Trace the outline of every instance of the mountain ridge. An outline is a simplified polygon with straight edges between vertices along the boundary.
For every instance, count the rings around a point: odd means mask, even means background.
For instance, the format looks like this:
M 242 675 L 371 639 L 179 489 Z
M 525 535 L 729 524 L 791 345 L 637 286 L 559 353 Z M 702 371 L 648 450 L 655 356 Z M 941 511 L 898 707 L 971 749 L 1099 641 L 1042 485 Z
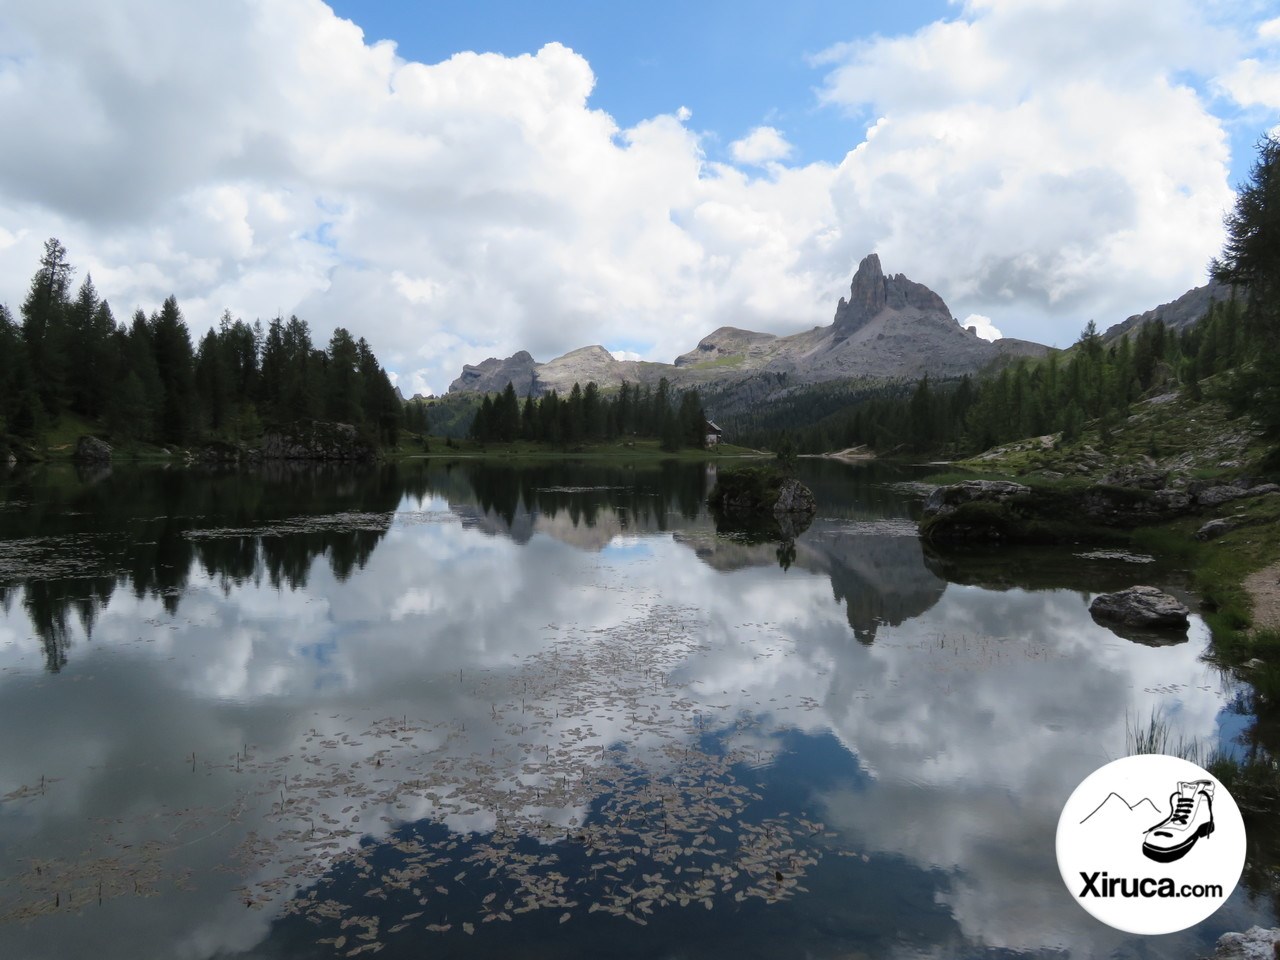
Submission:
M 916 380 L 926 375 L 942 379 L 975 373 L 1014 359 L 1046 356 L 1049 346 L 1014 338 L 987 341 L 955 320 L 941 295 L 900 273 L 884 274 L 878 254 L 872 252 L 860 261 L 850 284 L 849 295 L 839 299 L 831 324 L 788 335 L 777 335 L 729 326 L 718 327 L 671 363 L 617 359 L 599 344 L 581 347 L 540 364 L 524 349 L 504 359 L 492 358 L 465 367 L 449 388 L 449 393 L 496 393 L 511 383 L 519 396 L 538 396 L 553 390 L 565 393 L 576 383 L 596 382 L 602 389 L 619 388 L 623 382 L 655 385 L 663 376 L 676 388 L 723 386 L 764 375 L 774 375 L 780 387 L 843 380 Z M 1180 328 L 1199 318 L 1210 303 L 1227 297 L 1230 289 L 1211 284 L 1193 289 L 1175 300 L 1110 327 L 1104 335 L 1109 341 L 1157 318 Z

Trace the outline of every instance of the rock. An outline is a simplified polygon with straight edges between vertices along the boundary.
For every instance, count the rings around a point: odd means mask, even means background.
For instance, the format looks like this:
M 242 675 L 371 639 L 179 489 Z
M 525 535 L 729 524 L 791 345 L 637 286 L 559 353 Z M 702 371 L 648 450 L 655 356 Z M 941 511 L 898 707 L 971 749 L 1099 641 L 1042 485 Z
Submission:
M 1280 955 L 1280 928 L 1266 928 L 1259 926 L 1254 926 L 1244 933 L 1230 932 L 1223 934 L 1218 940 L 1212 960 L 1273 960 Z
M 1095 619 L 1119 622 L 1128 626 L 1166 629 L 1185 629 L 1188 625 L 1189 609 L 1175 598 L 1151 586 L 1135 586 L 1116 593 L 1099 595 L 1090 605 L 1090 612 Z
M 1240 521 L 1232 518 L 1219 518 L 1207 522 L 1198 529 L 1195 535 L 1196 540 L 1208 541 L 1216 538 L 1239 526 Z
M 371 443 L 361 438 L 355 427 L 348 424 L 317 421 L 299 421 L 284 428 L 264 433 L 261 448 L 262 459 L 365 461 L 376 459 L 377 452 Z
M 1250 496 L 1258 496 L 1267 495 L 1280 492 L 1280 484 L 1272 483 L 1262 483 L 1248 488 L 1247 494 Z
M 1132 466 L 1123 466 L 1114 470 L 1103 478 L 1101 482 L 1106 485 L 1153 490 L 1159 490 L 1166 487 L 1168 478 L 1168 471 L 1146 470 Z
M 103 441 L 90 435 L 80 436 L 77 442 L 73 456 L 76 461 L 99 462 L 109 462 L 112 458 L 112 448 Z
M 924 518 L 949 515 L 962 504 L 976 501 L 1002 503 L 1013 497 L 1030 493 L 1030 487 L 1010 481 L 973 480 L 951 485 L 939 487 L 928 496 L 924 505 Z
M 1250 493 L 1243 488 L 1233 485 L 1218 485 L 1198 491 L 1195 495 L 1197 504 L 1203 507 L 1213 507 L 1229 501 L 1247 496 Z
M 810 490 L 796 479 L 792 478 L 783 481 L 779 489 L 778 497 L 772 508 L 774 516 L 797 514 L 811 515 L 816 512 L 816 503 Z

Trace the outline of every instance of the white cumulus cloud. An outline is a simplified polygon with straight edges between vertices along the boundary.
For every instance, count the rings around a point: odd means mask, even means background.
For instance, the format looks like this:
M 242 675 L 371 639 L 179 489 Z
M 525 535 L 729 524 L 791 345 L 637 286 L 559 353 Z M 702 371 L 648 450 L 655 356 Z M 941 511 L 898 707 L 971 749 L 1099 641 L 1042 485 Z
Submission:
M 751 165 L 760 165 L 785 159 L 791 155 L 793 148 L 786 140 L 780 131 L 770 126 L 760 126 L 755 128 L 745 137 L 730 144 L 730 152 L 735 162 Z

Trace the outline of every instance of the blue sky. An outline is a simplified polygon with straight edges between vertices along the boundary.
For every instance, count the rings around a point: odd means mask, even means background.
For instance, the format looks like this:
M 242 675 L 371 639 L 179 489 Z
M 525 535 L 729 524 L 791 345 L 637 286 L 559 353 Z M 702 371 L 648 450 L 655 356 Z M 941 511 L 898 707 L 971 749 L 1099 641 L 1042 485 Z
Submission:
M 839 161 L 861 135 L 862 124 L 838 109 L 820 107 L 815 92 L 825 73 L 810 60 L 837 42 L 875 34 L 896 34 L 948 15 L 948 3 L 777 2 L 773 0 L 705 0 L 701 2 L 606 3 L 596 2 L 527 3 L 510 1 L 479 4 L 416 3 L 409 0 L 348 0 L 331 4 L 336 12 L 361 26 L 368 40 L 391 39 L 404 57 L 435 63 L 463 50 L 515 55 L 534 52 L 556 40 L 586 57 L 598 77 L 591 104 L 610 113 L 624 127 L 686 105 L 692 112 L 691 126 L 710 134 L 704 144 L 709 156 L 724 160 L 728 144 L 762 123 L 784 127 L 796 149 L 794 161 Z
M 226 311 L 250 319 L 298 313 L 323 341 L 337 324 L 366 337 L 406 392 L 442 392 L 464 364 L 527 349 L 540 361 L 591 343 L 648 359 L 669 361 L 723 324 L 785 335 L 827 322 L 865 254 L 939 292 L 957 319 L 982 331 L 1066 346 L 1091 318 L 1104 328 L 1203 283 L 1258 135 L 1280 121 L 1280 8 L 1251 0 L 966 0 L 954 3 L 853 4 L 832 2 L 456 3 L 296 0 L 69 0 L 59 7 L 0 0 L 0 124 L 25 133 L 0 154 L 0 299 L 18 304 L 48 236 L 58 236 L 121 318 L 175 294 L 196 336 Z

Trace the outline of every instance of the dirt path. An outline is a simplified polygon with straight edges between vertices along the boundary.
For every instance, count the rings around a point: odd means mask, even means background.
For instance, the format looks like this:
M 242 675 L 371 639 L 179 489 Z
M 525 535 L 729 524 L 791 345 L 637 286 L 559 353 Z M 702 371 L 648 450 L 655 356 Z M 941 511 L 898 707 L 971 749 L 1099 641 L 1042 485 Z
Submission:
M 1280 561 L 1249 576 L 1244 582 L 1244 586 L 1253 601 L 1253 625 L 1255 629 L 1280 629 Z

